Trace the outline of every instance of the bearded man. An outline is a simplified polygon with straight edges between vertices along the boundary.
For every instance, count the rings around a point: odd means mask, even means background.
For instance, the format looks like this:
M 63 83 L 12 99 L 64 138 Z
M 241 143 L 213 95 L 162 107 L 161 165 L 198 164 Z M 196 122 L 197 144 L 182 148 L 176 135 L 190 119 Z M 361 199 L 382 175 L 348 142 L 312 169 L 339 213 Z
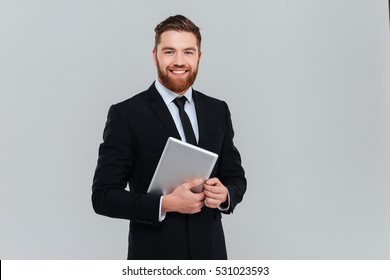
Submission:
M 233 129 L 229 110 L 226 103 L 193 90 L 192 86 L 196 78 L 201 57 L 201 35 L 198 27 L 187 18 L 181 15 L 176 15 L 168 18 L 157 25 L 153 53 L 153 58 L 158 74 L 157 80 L 145 91 L 117 104 L 111 106 L 104 131 L 92 188 L 92 201 L 95 212 L 102 215 L 130 220 L 128 259 L 227 259 L 227 253 L 220 213 L 229 214 L 242 199 L 246 189 L 246 180 L 239 153 L 233 142 Z M 179 186 L 171 193 L 164 195 L 146 193 L 166 142 L 169 137 L 177 138 L 218 154 L 219 158 L 209 180 L 203 181 L 199 179 Z M 185 114 L 192 127 L 189 134 L 182 122 L 179 112 L 181 103 L 184 108 Z M 199 193 L 192 192 L 191 188 L 203 184 L 203 191 Z

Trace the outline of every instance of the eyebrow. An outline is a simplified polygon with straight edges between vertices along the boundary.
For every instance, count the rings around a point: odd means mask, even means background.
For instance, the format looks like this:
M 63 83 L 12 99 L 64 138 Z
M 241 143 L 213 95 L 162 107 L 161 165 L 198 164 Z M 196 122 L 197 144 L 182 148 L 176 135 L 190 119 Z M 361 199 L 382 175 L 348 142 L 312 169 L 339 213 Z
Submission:
M 164 51 L 167 50 L 175 50 L 175 48 L 173 47 L 164 47 L 160 50 Z M 186 51 L 192 50 L 190 51 L 197 51 L 197 48 L 193 47 L 189 47 L 184 49 Z

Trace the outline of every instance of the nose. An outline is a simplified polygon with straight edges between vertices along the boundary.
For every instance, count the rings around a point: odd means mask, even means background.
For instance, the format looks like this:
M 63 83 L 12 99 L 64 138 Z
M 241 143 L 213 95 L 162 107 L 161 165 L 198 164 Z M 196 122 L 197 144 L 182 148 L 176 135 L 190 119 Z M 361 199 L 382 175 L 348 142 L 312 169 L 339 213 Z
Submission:
M 177 54 L 176 52 L 173 63 L 176 66 L 182 66 L 186 63 L 184 63 L 184 58 L 183 53 L 182 55 L 179 51 Z

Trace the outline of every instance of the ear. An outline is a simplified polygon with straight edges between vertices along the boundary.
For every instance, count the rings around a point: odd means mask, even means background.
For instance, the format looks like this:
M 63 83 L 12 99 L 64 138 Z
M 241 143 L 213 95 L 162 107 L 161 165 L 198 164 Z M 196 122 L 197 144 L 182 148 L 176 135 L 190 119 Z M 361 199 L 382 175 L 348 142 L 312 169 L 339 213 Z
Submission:
M 153 49 L 152 54 L 153 52 L 153 58 L 154 64 L 157 68 L 157 54 L 155 49 Z
M 202 52 L 200 50 L 198 59 L 200 62 L 200 60 L 202 56 Z

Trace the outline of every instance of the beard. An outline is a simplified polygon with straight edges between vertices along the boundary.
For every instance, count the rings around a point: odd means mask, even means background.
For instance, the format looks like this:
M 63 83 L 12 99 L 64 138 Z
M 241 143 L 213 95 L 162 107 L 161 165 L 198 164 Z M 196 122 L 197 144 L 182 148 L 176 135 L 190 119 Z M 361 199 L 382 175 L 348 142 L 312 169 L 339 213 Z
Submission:
M 165 70 L 161 68 L 158 59 L 157 64 L 158 76 L 160 81 L 164 86 L 170 90 L 175 93 L 183 93 L 193 85 L 197 77 L 199 61 L 198 62 L 196 69 L 193 70 L 190 66 L 186 65 L 181 66 L 169 65 Z M 173 74 L 171 76 L 169 71 L 173 69 L 178 70 L 185 70 L 189 73 L 184 77 L 174 77 Z

